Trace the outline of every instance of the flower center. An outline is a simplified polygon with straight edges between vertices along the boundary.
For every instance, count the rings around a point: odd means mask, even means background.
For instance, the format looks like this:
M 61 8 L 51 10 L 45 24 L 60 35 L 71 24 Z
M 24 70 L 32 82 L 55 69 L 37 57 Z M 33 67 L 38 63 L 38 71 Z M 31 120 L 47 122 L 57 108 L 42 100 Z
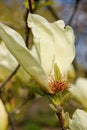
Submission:
M 50 81 L 49 79 L 49 85 L 52 92 L 55 93 L 65 91 L 63 90 L 68 89 L 70 84 L 69 84 L 68 80 L 63 79 L 63 77 L 60 81 L 56 81 L 54 78 L 51 77 Z

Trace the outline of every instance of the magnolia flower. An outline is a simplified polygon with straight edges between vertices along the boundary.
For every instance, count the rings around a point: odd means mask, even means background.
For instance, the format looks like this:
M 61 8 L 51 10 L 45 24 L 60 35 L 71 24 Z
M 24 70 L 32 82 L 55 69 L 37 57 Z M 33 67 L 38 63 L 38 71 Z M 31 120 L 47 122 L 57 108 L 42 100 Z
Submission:
M 8 121 L 8 116 L 3 104 L 0 98 L 0 130 L 6 130 L 7 129 Z
M 15 31 L 9 27 L 1 23 L 0 24 L 0 35 L 3 40 L 4 41 L 6 46 L 13 55 L 24 69 L 34 80 L 40 87 L 43 91 L 49 93 L 53 93 L 61 91 L 65 89 L 68 85 L 67 78 L 66 78 L 69 67 L 73 60 L 75 55 L 74 40 L 74 36 L 72 28 L 69 26 L 65 26 L 64 22 L 61 20 L 59 20 L 53 23 L 49 23 L 46 19 L 38 15 L 34 14 L 29 14 L 28 19 L 28 25 L 31 29 L 33 34 L 33 41 L 34 43 L 31 51 L 27 49 L 24 41 L 22 37 Z M 49 77 L 51 77 L 50 81 L 49 82 Z M 65 79 L 62 78 L 66 77 L 65 78 Z
M 85 78 L 78 78 L 74 86 L 73 84 L 69 89 L 70 94 L 71 93 L 73 97 L 77 99 L 80 103 L 82 103 L 85 108 L 87 108 L 87 79 Z
M 85 111 L 78 109 L 77 109 L 73 115 L 72 119 L 70 119 L 69 126 L 70 130 L 87 130 L 87 113 Z
M 60 20 L 57 21 L 53 23 L 49 23 L 46 19 L 40 16 L 35 14 L 30 14 L 29 12 L 28 21 L 28 25 L 31 29 L 33 34 L 33 44 L 34 42 L 33 48 L 31 53 L 36 59 L 39 64 L 41 64 L 42 67 L 48 77 L 52 75 L 53 79 L 52 82 L 51 80 L 51 86 L 55 87 L 55 85 L 53 86 L 52 84 L 56 84 L 54 80 L 54 65 L 57 64 L 58 68 L 62 78 L 67 75 L 67 73 L 71 64 L 73 60 L 75 55 L 74 40 L 74 36 L 72 28 L 69 26 L 65 26 L 65 25 L 64 21 Z M 65 81 L 63 82 L 61 82 L 57 83 L 57 86 L 61 85 L 59 84 L 63 84 L 67 85 L 67 82 Z M 34 55 L 33 51 L 36 51 L 35 55 Z M 53 90 L 56 91 L 56 89 Z M 60 80 L 62 80 L 61 78 Z

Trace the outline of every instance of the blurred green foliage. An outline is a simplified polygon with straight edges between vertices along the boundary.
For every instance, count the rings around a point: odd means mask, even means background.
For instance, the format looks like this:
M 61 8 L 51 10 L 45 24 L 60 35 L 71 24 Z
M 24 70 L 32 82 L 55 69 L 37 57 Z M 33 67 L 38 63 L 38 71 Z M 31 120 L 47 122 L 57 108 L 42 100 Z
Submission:
M 31 122 L 26 122 L 25 126 L 24 124 L 24 129 L 22 130 L 41 130 L 41 128 L 37 123 Z

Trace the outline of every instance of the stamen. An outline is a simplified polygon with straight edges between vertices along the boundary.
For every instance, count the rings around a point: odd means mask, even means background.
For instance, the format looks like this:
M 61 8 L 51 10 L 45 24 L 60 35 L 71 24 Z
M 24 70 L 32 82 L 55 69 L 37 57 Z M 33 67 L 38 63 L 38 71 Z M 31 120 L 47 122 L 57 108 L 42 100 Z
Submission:
M 68 80 L 63 79 L 63 78 L 59 81 L 55 81 L 55 78 L 54 80 L 52 76 L 50 79 L 49 77 L 49 83 L 50 89 L 51 89 L 53 93 L 60 92 L 64 91 L 65 89 L 69 88 L 69 84 Z

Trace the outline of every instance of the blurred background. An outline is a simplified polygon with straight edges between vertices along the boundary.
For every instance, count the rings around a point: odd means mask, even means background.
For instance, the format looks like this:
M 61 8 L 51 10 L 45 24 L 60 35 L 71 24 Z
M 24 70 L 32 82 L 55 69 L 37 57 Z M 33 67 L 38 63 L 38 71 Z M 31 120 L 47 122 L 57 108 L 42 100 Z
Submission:
M 49 106 L 49 101 L 47 100 L 35 93 L 29 88 L 27 86 L 30 80 L 30 78 L 25 71 L 21 68 L 20 68 L 18 72 L 15 75 L 5 86 L 2 90 L 2 93 L 1 93 L 4 97 L 5 102 L 7 107 L 9 111 L 13 116 L 15 130 L 57 130 L 58 125 L 58 121 L 54 113 Z M 35 8 L 34 13 L 40 14 L 40 15 L 45 17 L 49 22 L 53 22 L 59 19 L 60 19 L 64 20 L 66 25 L 71 25 L 74 30 L 75 38 L 76 56 L 74 61 L 73 62 L 73 70 L 72 74 L 69 74 L 69 77 L 72 83 L 79 77 L 83 77 L 87 78 L 87 0 L 32 0 L 32 7 L 34 10 Z M 25 40 L 26 34 L 26 26 L 25 19 L 26 9 L 23 0 L 0 0 L 0 22 L 1 22 L 11 27 L 20 33 L 23 37 Z M 1 82 L 13 71 L 17 64 L 17 62 L 11 55 L 5 47 L 1 47 L 3 43 L 0 38 L 0 82 Z M 69 103 L 64 106 L 66 111 L 68 110 L 72 113 L 78 106 L 82 107 L 79 103 L 75 103 L 72 99 L 70 105 Z M 11 125 L 9 124 L 8 130 L 11 130 Z M 29 45 L 31 41 L 31 38 L 29 38 Z

